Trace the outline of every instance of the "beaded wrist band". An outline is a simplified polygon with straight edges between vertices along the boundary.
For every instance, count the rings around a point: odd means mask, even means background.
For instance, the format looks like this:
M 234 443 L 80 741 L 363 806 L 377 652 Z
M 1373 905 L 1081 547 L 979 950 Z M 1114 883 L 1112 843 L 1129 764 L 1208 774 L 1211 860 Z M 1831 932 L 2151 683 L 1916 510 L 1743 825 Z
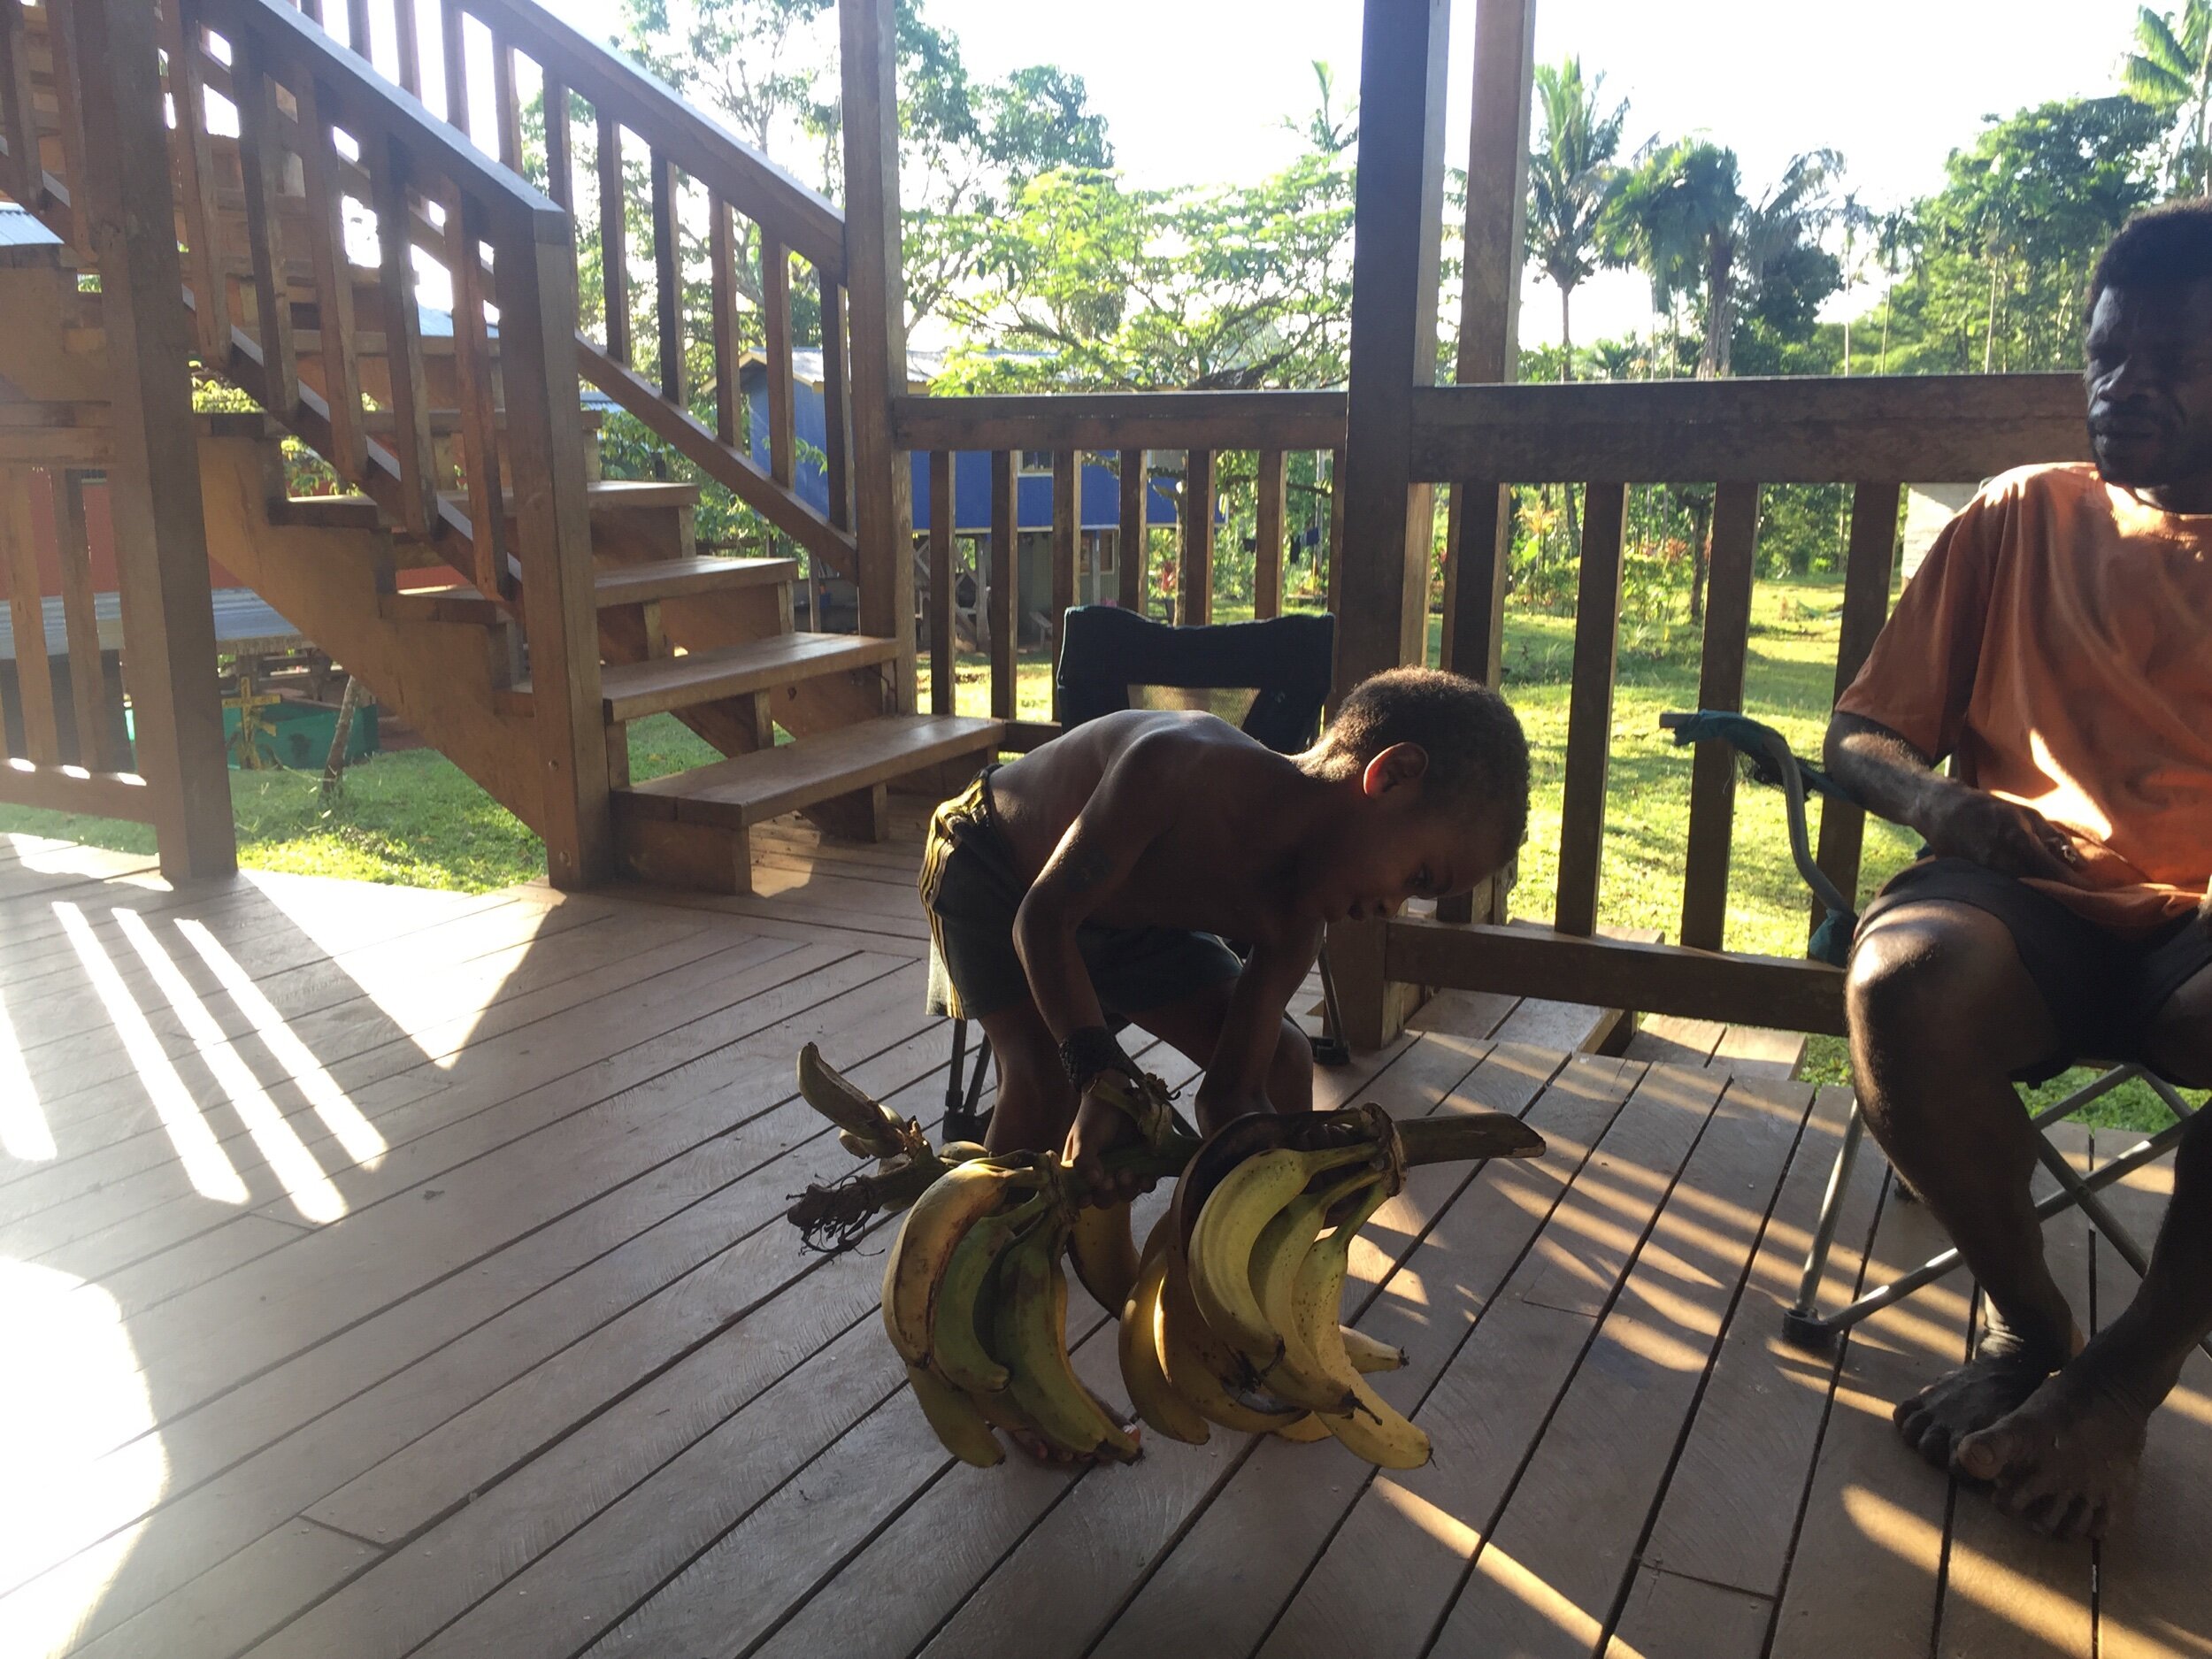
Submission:
M 1098 1076 L 1109 1072 L 1116 1072 L 1134 1081 L 1141 1081 L 1141 1074 L 1110 1030 L 1102 1025 L 1077 1029 L 1059 1047 L 1060 1056 L 1068 1079 L 1079 1094 L 1084 1092 Z

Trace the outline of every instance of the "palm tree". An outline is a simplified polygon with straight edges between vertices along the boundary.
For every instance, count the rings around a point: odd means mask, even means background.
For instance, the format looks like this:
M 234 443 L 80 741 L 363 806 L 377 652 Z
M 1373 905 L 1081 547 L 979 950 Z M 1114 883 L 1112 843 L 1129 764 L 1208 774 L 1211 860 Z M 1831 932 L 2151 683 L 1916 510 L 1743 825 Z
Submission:
M 1884 274 L 1882 335 L 1877 373 L 1886 374 L 1891 332 L 1892 301 L 1896 275 L 1918 250 L 1919 223 L 1910 209 L 1900 207 L 1878 216 L 1874 227 L 1877 258 Z
M 1598 106 L 1603 75 L 1585 82 L 1578 57 L 1558 65 L 1537 66 L 1533 88 L 1541 110 L 1541 126 L 1530 160 L 1527 240 L 1530 256 L 1560 291 L 1562 331 L 1561 380 L 1573 380 L 1571 305 L 1573 289 L 1606 261 L 1598 227 L 1621 176 L 1614 161 L 1628 106 L 1624 101 L 1605 113 Z
M 2123 83 L 2135 97 L 2166 111 L 2186 112 L 2187 142 L 2177 135 L 2169 164 L 2170 181 L 2175 190 L 2212 194 L 2212 148 L 2208 148 L 2208 110 L 2212 104 L 2212 0 L 2187 0 L 2177 24 L 2173 16 L 2139 7 L 2134 37 L 2141 50 L 2129 54 L 2123 64 Z

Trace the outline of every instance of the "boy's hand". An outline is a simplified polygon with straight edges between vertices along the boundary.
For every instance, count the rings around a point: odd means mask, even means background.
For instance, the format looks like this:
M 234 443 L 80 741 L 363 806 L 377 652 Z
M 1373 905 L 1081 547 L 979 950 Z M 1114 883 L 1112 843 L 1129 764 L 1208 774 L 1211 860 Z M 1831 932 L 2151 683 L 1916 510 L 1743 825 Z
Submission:
M 1094 1088 L 1086 1091 L 1064 1147 L 1064 1162 L 1075 1171 L 1084 1187 L 1086 1205 L 1110 1205 L 1125 1202 L 1150 1190 L 1155 1182 L 1129 1171 L 1110 1177 L 1102 1163 L 1105 1154 L 1120 1147 L 1143 1144 L 1134 1120 L 1115 1102 Z

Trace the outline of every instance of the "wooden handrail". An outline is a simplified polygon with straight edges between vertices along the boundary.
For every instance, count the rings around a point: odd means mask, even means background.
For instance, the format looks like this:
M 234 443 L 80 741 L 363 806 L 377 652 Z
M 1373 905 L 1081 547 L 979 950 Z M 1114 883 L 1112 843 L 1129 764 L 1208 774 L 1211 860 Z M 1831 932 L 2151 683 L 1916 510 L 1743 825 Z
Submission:
M 2075 375 L 2042 373 L 1461 386 L 1418 389 L 1414 397 L 1411 441 L 1414 477 L 1432 483 L 1493 478 L 1518 483 L 1571 482 L 1594 477 L 1636 482 L 1827 483 L 1887 477 L 1975 481 L 2026 462 L 2088 459 L 2080 381 Z
M 1176 391 L 1133 393 L 956 396 L 902 396 L 893 399 L 893 436 L 899 448 L 909 450 L 1083 449 L 1334 449 L 1343 444 L 1346 398 L 1341 392 L 1268 391 L 1245 392 Z

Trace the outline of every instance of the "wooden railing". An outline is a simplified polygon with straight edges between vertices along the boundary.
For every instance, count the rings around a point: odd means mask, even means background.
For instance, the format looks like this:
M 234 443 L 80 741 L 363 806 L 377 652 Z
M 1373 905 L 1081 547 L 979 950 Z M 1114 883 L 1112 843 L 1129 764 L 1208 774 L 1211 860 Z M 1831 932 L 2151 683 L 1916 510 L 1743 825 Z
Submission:
M 1086 456 L 1111 457 L 1119 480 L 1118 604 L 1141 611 L 1148 595 L 1151 456 L 1177 451 L 1183 457 L 1176 590 L 1178 623 L 1212 621 L 1219 465 L 1224 454 L 1249 453 L 1256 488 L 1255 617 L 1279 615 L 1283 601 L 1288 457 L 1302 451 L 1329 454 L 1333 481 L 1344 440 L 1345 399 L 1340 392 L 1169 393 L 936 397 L 908 396 L 894 400 L 892 435 L 897 448 L 929 456 L 928 614 L 933 711 L 955 713 L 953 600 L 956 514 L 955 456 L 984 451 L 991 455 L 987 618 L 991 716 L 1009 722 L 1009 747 L 1031 748 L 1058 732 L 1057 695 L 1049 721 L 1018 721 L 1017 646 L 1025 605 L 1019 588 L 1018 495 L 1023 454 L 1048 453 L 1052 459 L 1051 591 L 1045 614 L 1056 619 L 1077 601 L 1081 473 Z M 1340 494 L 1333 488 L 1326 565 L 1333 590 L 1340 565 Z
M 1585 499 L 1558 862 L 1549 930 L 1402 920 L 1389 925 L 1384 970 L 1389 980 L 1559 998 L 1637 1010 L 1832 1033 L 1843 1030 L 1839 974 L 1801 960 L 1724 955 L 1736 769 L 1724 745 L 1701 744 L 1694 761 L 1678 946 L 1632 945 L 1598 938 L 1628 486 L 1643 482 L 1716 485 L 1698 703 L 1711 710 L 1743 707 L 1761 485 L 1782 481 L 1853 486 L 1835 692 L 1855 678 L 1886 618 L 1903 480 L 1978 480 L 2019 465 L 2087 457 L 2079 380 L 2062 375 L 1859 380 L 1464 386 L 1417 390 L 1411 412 L 1413 478 L 1459 488 L 1460 544 L 1447 575 L 1445 663 L 1494 684 L 1499 674 L 1507 571 L 1497 495 L 1510 483 L 1578 482 Z M 1857 890 L 1864 816 L 1831 802 L 1823 810 L 1817 862 L 1841 892 Z
M 483 148 L 512 175 L 539 174 L 553 203 L 577 212 L 579 171 L 592 178 L 604 311 L 600 338 L 577 332 L 574 347 L 581 375 L 818 561 L 817 572 L 858 577 L 853 511 L 844 221 L 831 204 L 708 119 L 650 75 L 529 0 L 426 0 L 437 10 L 437 68 L 445 120 L 462 134 L 484 134 Z M 827 512 L 818 511 L 797 492 L 793 311 L 795 259 L 819 301 L 826 426 Z M 709 307 L 703 331 L 715 401 L 711 424 L 694 413 L 686 354 L 694 342 L 684 302 L 683 212 L 687 187 L 703 195 L 708 234 Z M 632 317 L 628 164 L 642 157 L 651 207 L 654 373 L 640 373 Z M 768 412 L 767 465 L 755 461 L 740 400 L 741 301 L 757 303 Z M 414 0 L 390 0 L 403 50 L 396 63 L 401 87 L 419 97 L 425 84 Z M 523 116 L 534 89 L 542 112 L 542 155 L 527 154 Z M 364 43 L 371 31 L 370 0 L 348 0 L 348 40 Z M 488 66 L 492 108 L 471 107 L 471 65 Z

